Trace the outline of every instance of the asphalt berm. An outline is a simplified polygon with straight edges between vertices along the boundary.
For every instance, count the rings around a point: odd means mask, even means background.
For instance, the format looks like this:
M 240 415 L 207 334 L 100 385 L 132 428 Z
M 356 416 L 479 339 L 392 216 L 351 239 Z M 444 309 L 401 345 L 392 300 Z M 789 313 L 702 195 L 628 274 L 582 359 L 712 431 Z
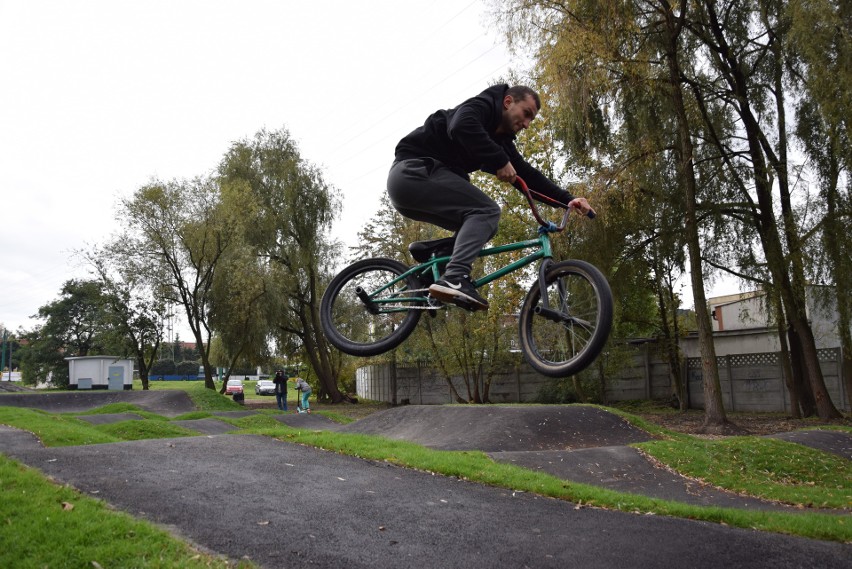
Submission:
M 395 568 L 404 567 L 691 567 L 849 568 L 852 546 L 674 518 L 609 511 L 444 477 L 256 436 L 223 434 L 233 427 L 213 418 L 181 423 L 208 436 L 45 449 L 30 433 L 0 426 L 0 452 L 131 514 L 164 526 L 201 547 L 233 559 L 248 558 L 263 567 Z M 317 414 L 281 414 L 278 420 L 300 428 L 369 433 L 448 450 L 485 450 L 492 458 L 572 480 L 674 501 L 722 507 L 773 509 L 784 506 L 720 492 L 653 466 L 627 444 L 650 438 L 610 413 L 590 407 L 432 407 L 409 406 L 389 409 L 342 427 Z M 129 401 L 149 411 L 173 417 L 193 409 L 190 399 L 180 392 L 85 393 L 1 396 L 0 405 L 34 406 L 53 412 L 77 412 L 104 405 L 107 397 Z M 797 431 L 795 441 L 847 456 L 851 446 L 848 434 L 828 441 Z M 133 414 L 122 413 L 89 421 L 130 420 Z

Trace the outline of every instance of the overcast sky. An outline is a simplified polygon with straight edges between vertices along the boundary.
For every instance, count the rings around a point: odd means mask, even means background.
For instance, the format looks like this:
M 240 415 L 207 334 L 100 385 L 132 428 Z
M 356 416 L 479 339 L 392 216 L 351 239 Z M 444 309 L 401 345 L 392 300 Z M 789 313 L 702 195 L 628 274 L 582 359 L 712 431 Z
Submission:
M 321 0 L 145 1 L 87 0 L 0 0 L 0 257 L 0 322 L 12 331 L 39 323 L 29 318 L 42 306 L 56 299 L 65 280 L 86 274 L 71 257 L 71 252 L 105 240 L 117 228 L 113 220 L 117 202 L 154 178 L 165 180 L 191 178 L 211 173 L 232 142 L 252 136 L 261 129 L 287 128 L 298 143 L 303 157 L 323 170 L 327 181 L 342 191 L 346 202 L 339 223 L 329 231 L 349 243 L 364 221 L 376 211 L 396 142 L 435 109 L 451 107 L 497 81 L 515 67 L 489 19 L 484 0 Z
M 252 137 L 258 130 L 286 128 L 297 141 L 303 157 L 323 170 L 326 181 L 343 192 L 344 206 L 339 222 L 328 231 L 350 244 L 363 223 L 376 212 L 397 141 L 438 108 L 450 108 L 514 72 L 524 77 L 524 65 L 510 57 L 491 20 L 487 0 L 166 0 L 0 0 L 0 313 L 0 324 L 11 330 L 30 329 L 40 322 L 30 318 L 40 307 L 56 299 L 64 281 L 88 274 L 71 253 L 103 242 L 118 229 L 113 219 L 119 201 L 152 180 L 190 179 L 212 173 L 232 142 Z M 688 284 L 680 290 L 691 300 Z

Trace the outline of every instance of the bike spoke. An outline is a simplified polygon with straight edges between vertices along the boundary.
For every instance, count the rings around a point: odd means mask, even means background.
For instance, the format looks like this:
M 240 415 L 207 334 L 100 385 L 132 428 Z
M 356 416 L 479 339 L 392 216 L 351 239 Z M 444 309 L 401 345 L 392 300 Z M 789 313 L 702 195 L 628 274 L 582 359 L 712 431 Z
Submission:
M 532 297 L 527 299 L 522 315 L 521 332 L 525 353 L 538 370 L 554 377 L 562 377 L 575 373 L 587 366 L 600 349 L 608 334 L 610 310 L 607 305 L 605 316 L 601 315 L 601 287 L 606 287 L 605 292 L 609 303 L 609 292 L 604 280 L 591 277 L 589 273 L 576 267 L 571 263 L 567 263 L 548 272 L 544 298 L 539 297 L 540 288 L 536 285 L 531 292 Z M 606 325 L 603 330 L 598 329 L 602 322 Z

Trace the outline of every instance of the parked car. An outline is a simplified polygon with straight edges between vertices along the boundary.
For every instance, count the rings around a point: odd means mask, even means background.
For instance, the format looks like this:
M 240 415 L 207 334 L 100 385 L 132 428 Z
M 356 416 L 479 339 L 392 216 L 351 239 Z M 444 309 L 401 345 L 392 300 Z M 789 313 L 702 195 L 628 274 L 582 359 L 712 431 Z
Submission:
M 225 392 L 226 395 L 232 395 L 237 393 L 242 394 L 244 393 L 242 380 L 232 378 L 228 380 Z
M 275 392 L 275 385 L 273 381 L 269 380 L 259 380 L 255 386 L 255 393 L 258 395 L 273 395 Z

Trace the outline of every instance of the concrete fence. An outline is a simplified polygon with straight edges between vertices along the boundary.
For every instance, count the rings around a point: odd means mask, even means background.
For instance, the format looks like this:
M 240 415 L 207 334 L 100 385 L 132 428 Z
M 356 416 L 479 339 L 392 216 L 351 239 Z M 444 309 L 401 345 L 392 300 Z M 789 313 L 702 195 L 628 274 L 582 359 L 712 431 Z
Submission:
M 780 353 L 760 353 L 722 356 L 717 358 L 724 408 L 733 411 L 773 411 L 784 412 L 790 410 L 789 394 L 784 381 Z M 835 406 L 840 410 L 846 412 L 850 411 L 846 389 L 842 379 L 842 354 L 839 348 L 818 350 L 820 365 L 828 393 Z M 687 388 L 690 407 L 697 408 L 704 408 L 703 379 L 701 358 L 688 358 L 687 363 Z
M 728 411 L 761 412 L 789 412 L 789 396 L 784 382 L 779 352 L 718 356 L 718 365 L 724 406 Z M 425 364 L 401 366 L 384 364 L 360 367 L 355 374 L 358 397 L 395 404 L 446 404 L 455 402 L 446 380 L 434 369 Z M 605 401 L 614 401 L 670 398 L 673 390 L 668 364 L 655 356 L 652 343 L 636 348 L 632 364 L 615 376 L 605 378 Z M 536 373 L 524 363 L 493 376 L 488 399 L 494 403 L 537 402 L 541 390 L 554 381 Z M 819 355 L 825 383 L 831 398 L 837 408 L 845 412 L 850 411 L 841 373 L 841 350 L 836 348 L 819 350 Z M 703 377 L 700 358 L 688 358 L 684 363 L 681 375 L 686 381 L 688 407 L 704 408 Z M 461 377 L 453 377 L 453 384 L 460 396 L 466 399 L 468 391 Z

